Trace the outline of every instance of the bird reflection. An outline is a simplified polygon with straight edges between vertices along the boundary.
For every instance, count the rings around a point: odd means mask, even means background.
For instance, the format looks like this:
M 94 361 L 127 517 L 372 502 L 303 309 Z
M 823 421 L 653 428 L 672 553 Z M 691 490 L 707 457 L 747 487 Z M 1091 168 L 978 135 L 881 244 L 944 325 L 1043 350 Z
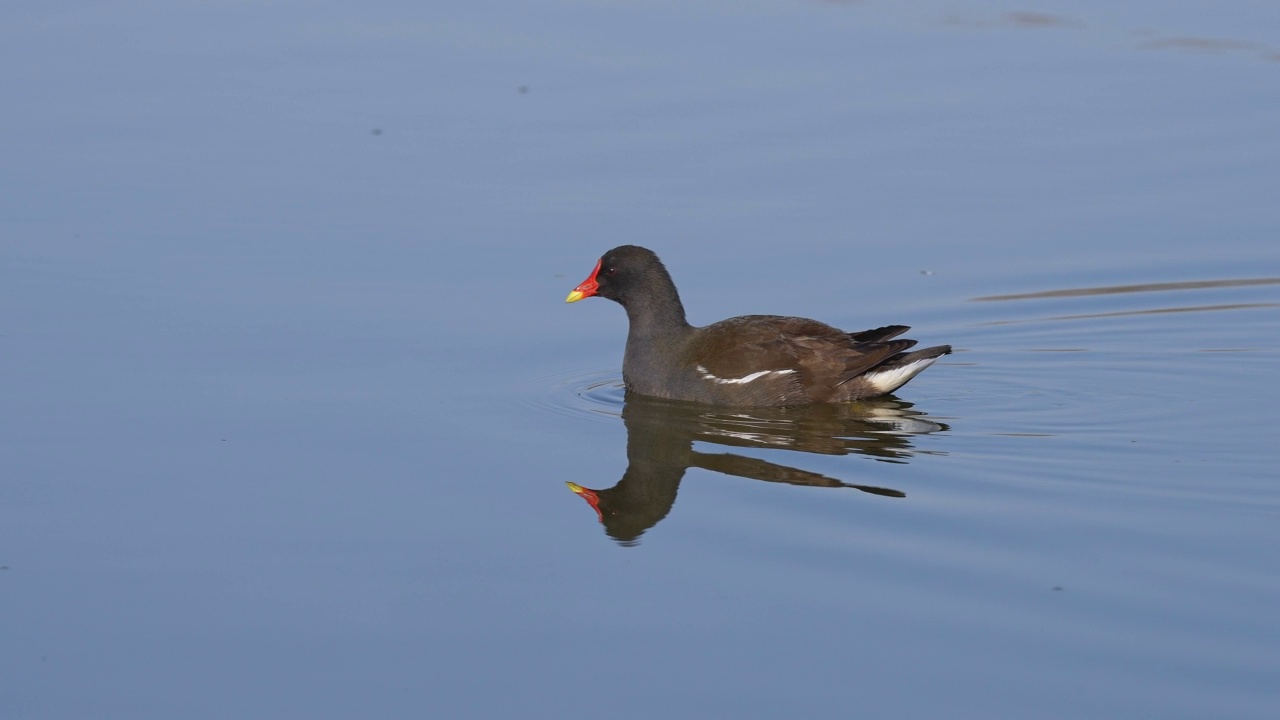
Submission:
M 876 495 L 899 498 L 906 495 L 895 489 L 849 483 L 815 472 L 729 452 L 716 453 L 694 450 L 694 442 L 736 447 L 783 449 L 827 455 L 861 454 L 886 462 L 904 463 L 915 453 L 910 436 L 948 430 L 948 426 L 930 419 L 907 403 L 888 396 L 849 404 L 742 410 L 663 400 L 629 394 L 621 413 L 628 435 L 627 449 L 628 467 L 621 480 L 609 489 L 595 490 L 570 482 L 567 486 L 594 508 L 607 534 L 620 543 L 629 546 L 670 512 L 686 469 L 691 467 L 763 481 L 816 487 L 849 488 Z

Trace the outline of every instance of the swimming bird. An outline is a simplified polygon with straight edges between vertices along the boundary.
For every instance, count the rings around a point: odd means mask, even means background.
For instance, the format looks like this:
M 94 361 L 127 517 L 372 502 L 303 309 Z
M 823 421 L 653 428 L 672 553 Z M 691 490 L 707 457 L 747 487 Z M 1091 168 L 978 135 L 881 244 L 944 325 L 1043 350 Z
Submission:
M 892 393 L 952 349 L 948 344 L 907 352 L 917 341 L 897 338 L 910 327 L 894 325 L 850 333 L 812 319 L 772 315 L 750 315 L 731 318 L 702 327 L 689 325 L 675 283 L 655 252 L 640 246 L 624 245 L 605 252 L 587 279 L 567 295 L 568 304 L 593 296 L 608 298 L 624 306 L 630 325 L 623 359 L 623 379 L 628 391 L 648 396 L 726 406 L 755 407 L 847 402 Z

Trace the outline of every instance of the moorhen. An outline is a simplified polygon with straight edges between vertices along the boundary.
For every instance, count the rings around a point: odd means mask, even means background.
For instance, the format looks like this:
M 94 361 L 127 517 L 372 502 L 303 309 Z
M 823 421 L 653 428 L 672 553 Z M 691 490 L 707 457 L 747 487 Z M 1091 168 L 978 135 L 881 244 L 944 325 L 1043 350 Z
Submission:
M 623 362 L 623 380 L 628 391 L 648 396 L 726 406 L 756 407 L 845 402 L 882 395 L 895 391 L 951 349 L 948 344 L 905 353 L 916 341 L 896 338 L 910 327 L 897 325 L 850 333 L 811 319 L 769 315 L 753 315 L 731 318 L 701 328 L 689 325 L 676 288 L 666 268 L 653 251 L 638 246 L 626 245 L 612 249 L 600 258 L 590 276 L 568 295 L 566 303 L 597 295 L 620 303 L 628 313 L 629 327 Z

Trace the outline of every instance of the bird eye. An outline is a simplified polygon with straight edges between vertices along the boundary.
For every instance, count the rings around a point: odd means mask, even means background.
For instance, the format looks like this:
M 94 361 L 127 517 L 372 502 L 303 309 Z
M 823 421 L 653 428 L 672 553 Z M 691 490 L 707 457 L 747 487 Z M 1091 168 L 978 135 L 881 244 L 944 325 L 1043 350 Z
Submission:
M 605 274 L 607 276 L 614 276 L 616 273 L 616 267 L 610 267 L 606 269 Z

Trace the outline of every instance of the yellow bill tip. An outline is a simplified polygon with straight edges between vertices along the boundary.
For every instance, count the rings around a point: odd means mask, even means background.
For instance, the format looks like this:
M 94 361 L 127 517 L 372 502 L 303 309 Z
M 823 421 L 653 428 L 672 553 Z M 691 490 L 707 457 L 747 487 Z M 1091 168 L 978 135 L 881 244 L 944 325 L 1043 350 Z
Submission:
M 571 303 L 576 302 L 586 297 L 584 293 L 575 290 L 569 293 L 565 301 L 567 303 Z

